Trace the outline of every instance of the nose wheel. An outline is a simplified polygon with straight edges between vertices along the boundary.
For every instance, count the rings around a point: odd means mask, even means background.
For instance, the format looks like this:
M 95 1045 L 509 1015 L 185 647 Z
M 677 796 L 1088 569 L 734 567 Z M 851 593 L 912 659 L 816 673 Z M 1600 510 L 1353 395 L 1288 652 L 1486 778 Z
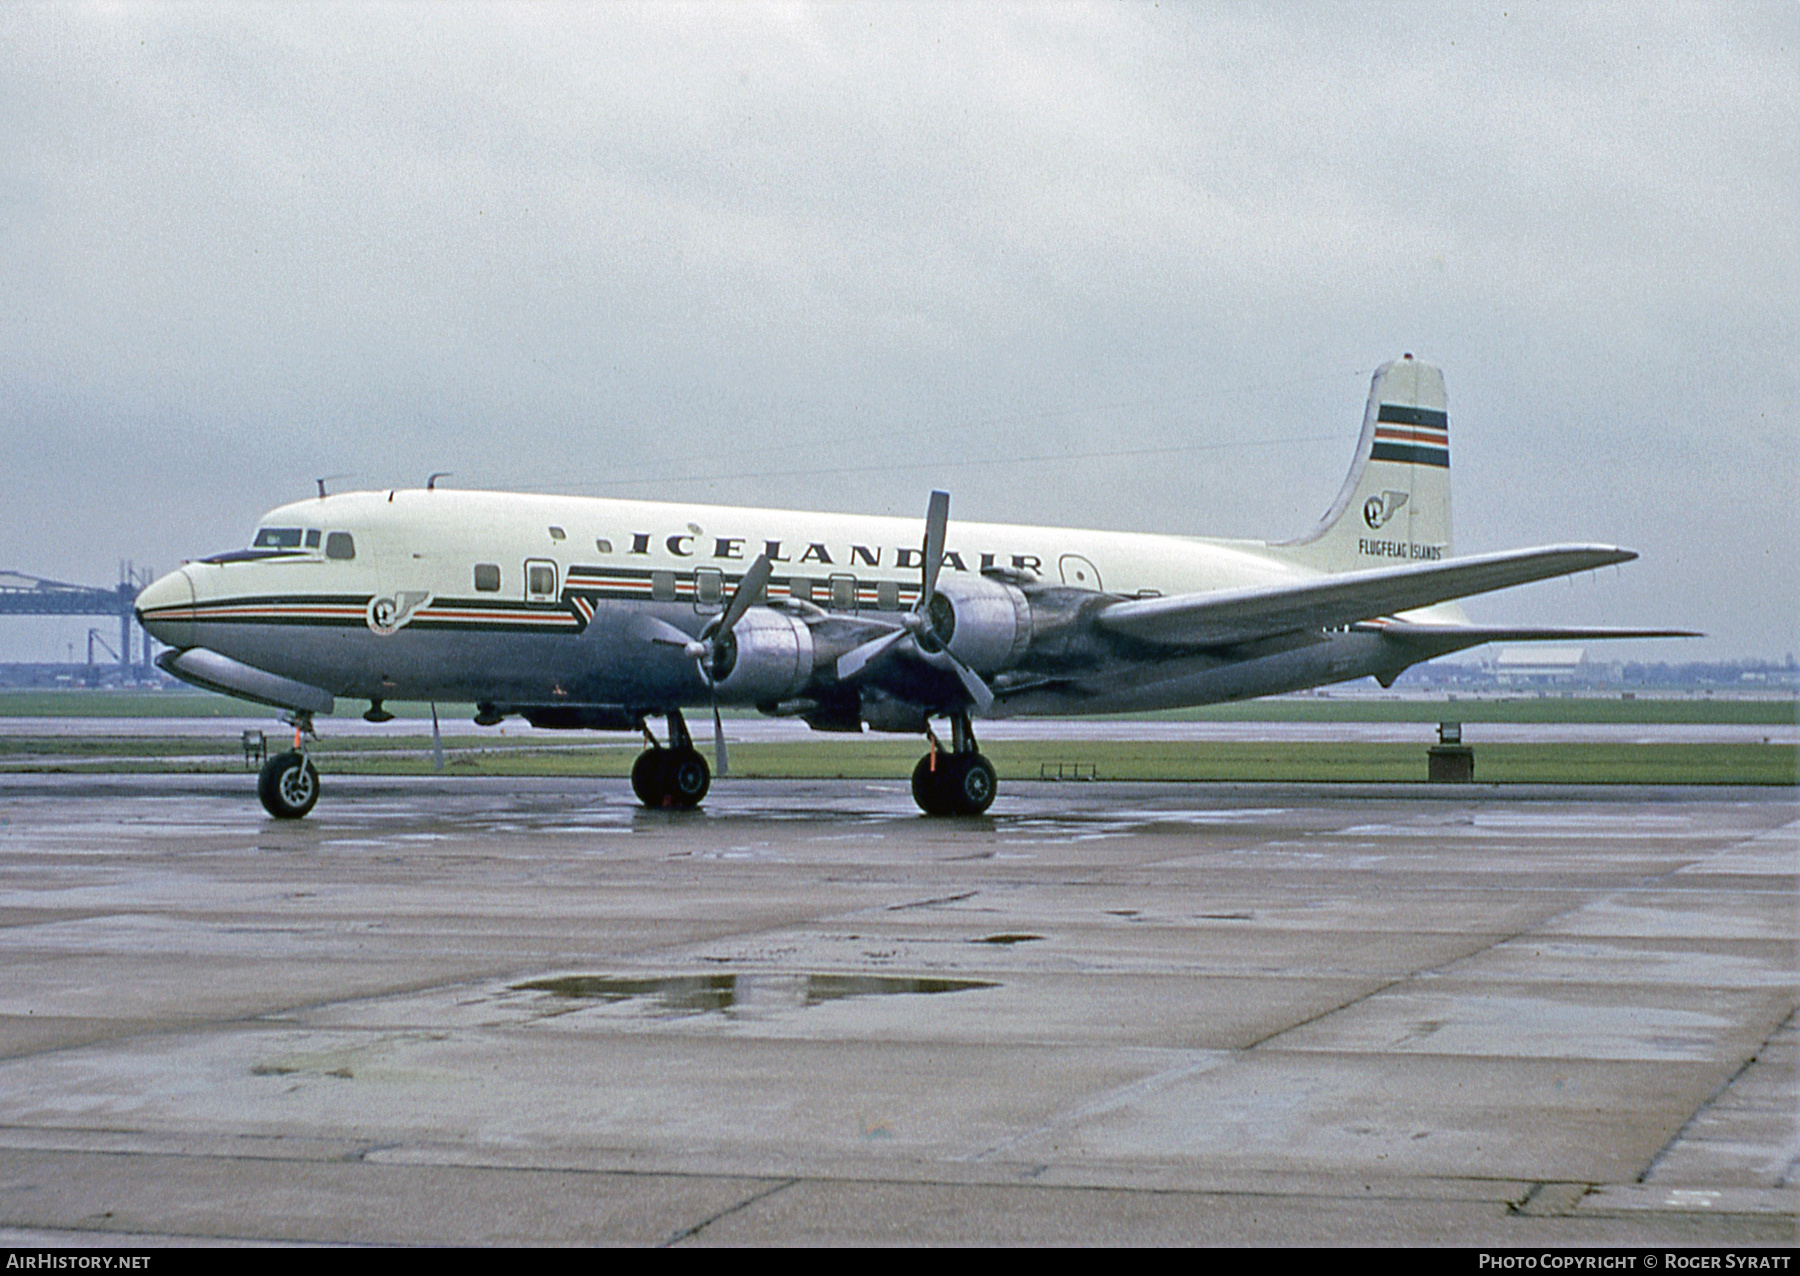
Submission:
M 952 715 L 952 750 L 939 749 L 935 736 L 931 737 L 932 751 L 918 761 L 912 776 L 912 791 L 916 804 L 929 816 L 980 815 L 989 808 L 997 792 L 997 776 L 993 765 L 980 753 L 967 715 Z
M 308 814 L 318 800 L 320 789 L 318 773 L 312 763 L 300 752 L 290 751 L 272 756 L 263 766 L 258 777 L 258 795 L 266 811 L 277 819 L 299 819 Z

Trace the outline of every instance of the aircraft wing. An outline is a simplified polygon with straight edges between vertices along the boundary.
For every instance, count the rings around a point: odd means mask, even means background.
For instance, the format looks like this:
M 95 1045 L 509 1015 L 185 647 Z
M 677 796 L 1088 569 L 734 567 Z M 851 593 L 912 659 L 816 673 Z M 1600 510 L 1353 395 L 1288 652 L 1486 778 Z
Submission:
M 1636 559 L 1635 551 L 1600 545 L 1561 545 L 1324 575 L 1279 585 L 1120 601 L 1097 612 L 1096 620 L 1104 629 L 1149 643 L 1182 646 L 1228 645 L 1295 631 L 1331 628 L 1376 619 L 1458 598 Z M 1493 630 L 1495 638 L 1524 635 L 1524 630 Z

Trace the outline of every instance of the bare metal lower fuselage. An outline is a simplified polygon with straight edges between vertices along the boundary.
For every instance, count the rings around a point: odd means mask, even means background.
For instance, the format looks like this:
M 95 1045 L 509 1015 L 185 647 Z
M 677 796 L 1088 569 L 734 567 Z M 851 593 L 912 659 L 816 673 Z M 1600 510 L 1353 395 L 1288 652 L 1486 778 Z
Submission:
M 606 706 L 634 717 L 711 704 L 716 696 L 681 650 L 648 641 L 648 617 L 698 637 L 709 619 L 687 604 L 615 604 L 600 607 L 579 635 L 414 630 L 383 636 L 361 627 L 217 622 L 183 636 L 252 668 L 271 671 L 344 699 L 464 702 L 494 705 L 504 712 L 539 706 Z M 1058 716 L 1159 710 L 1258 697 L 1371 676 L 1389 678 L 1411 664 L 1456 647 L 1453 638 L 1434 644 L 1392 638 L 1373 628 L 1283 636 L 1220 650 L 1157 654 L 1148 660 L 1125 644 L 1088 639 L 1077 652 L 1062 651 L 996 677 L 996 699 L 987 717 Z M 888 694 L 928 704 L 942 692 L 942 675 L 924 668 L 892 670 L 879 686 Z M 838 617 L 843 650 L 892 618 Z

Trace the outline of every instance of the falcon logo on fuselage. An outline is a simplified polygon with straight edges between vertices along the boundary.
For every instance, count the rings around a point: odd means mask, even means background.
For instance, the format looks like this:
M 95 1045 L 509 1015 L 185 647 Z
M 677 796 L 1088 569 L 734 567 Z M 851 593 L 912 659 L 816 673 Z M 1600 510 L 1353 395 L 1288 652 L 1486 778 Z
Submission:
M 432 596 L 429 591 L 398 591 L 392 596 L 371 598 L 366 610 L 366 621 L 369 628 L 378 635 L 390 636 L 409 623 L 430 601 Z

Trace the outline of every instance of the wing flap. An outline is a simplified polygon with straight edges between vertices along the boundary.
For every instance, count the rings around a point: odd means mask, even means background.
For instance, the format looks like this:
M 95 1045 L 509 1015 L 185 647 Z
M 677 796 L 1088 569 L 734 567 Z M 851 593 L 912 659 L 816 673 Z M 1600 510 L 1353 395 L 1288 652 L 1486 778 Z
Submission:
M 1180 646 L 1224 646 L 1296 631 L 1324 629 L 1362 622 L 1459 598 L 1629 561 L 1637 557 L 1634 551 L 1602 545 L 1560 545 L 1325 575 L 1279 585 L 1122 601 L 1102 609 L 1095 619 L 1104 629 L 1146 642 Z

